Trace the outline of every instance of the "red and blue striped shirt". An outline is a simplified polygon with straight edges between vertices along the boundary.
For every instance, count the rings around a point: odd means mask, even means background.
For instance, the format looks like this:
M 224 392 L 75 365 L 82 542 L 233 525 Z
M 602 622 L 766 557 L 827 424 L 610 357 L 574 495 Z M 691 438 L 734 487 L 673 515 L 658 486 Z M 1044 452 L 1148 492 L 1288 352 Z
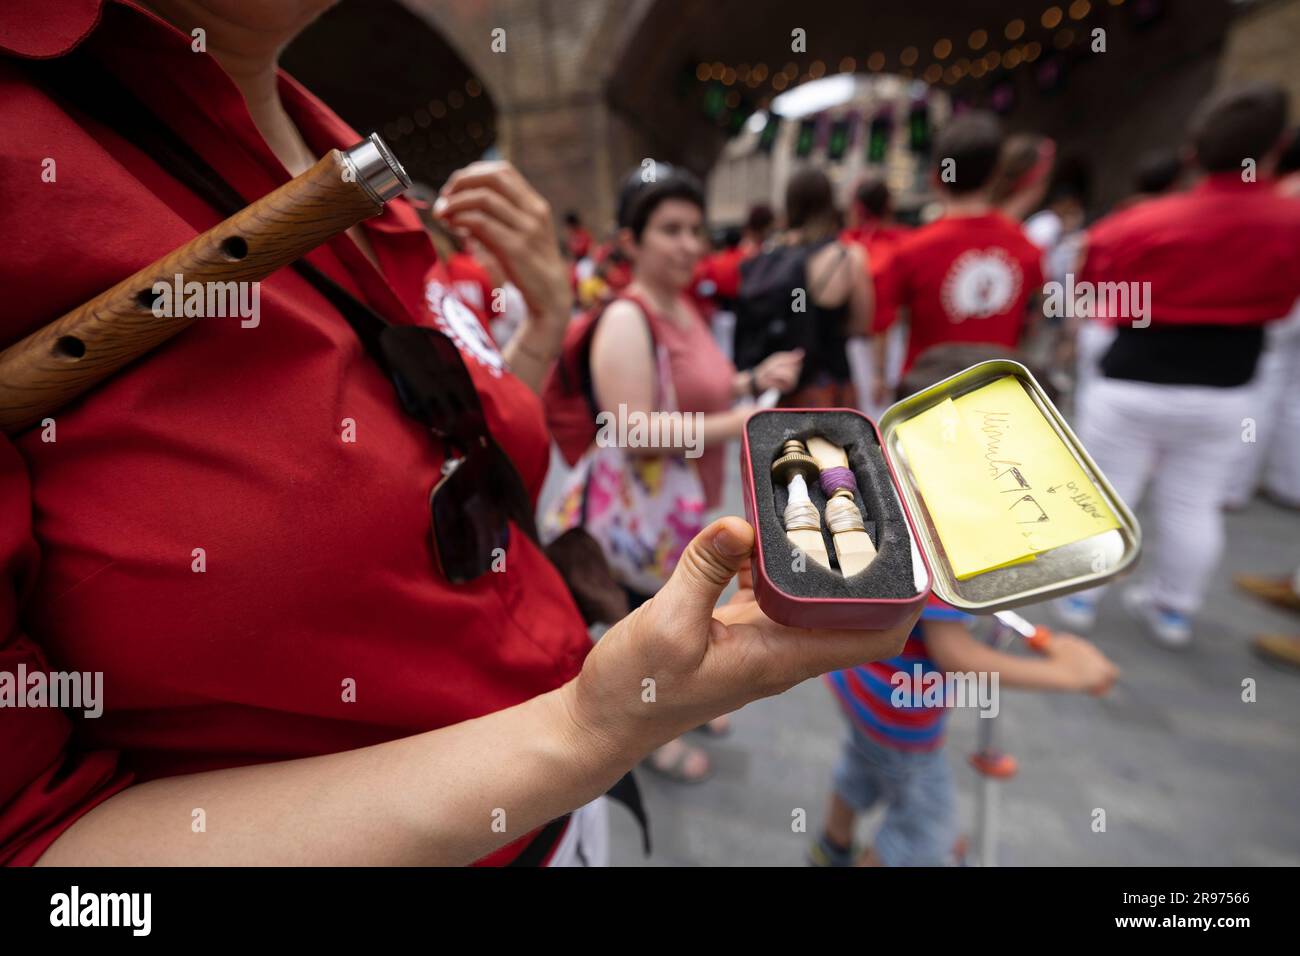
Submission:
M 894 676 L 900 672 L 907 675 L 908 684 L 914 684 L 918 665 L 923 680 L 933 680 L 927 675 L 936 674 L 941 681 L 943 673 L 929 657 L 924 638 L 924 622 L 937 620 L 968 621 L 971 617 L 932 596 L 899 655 L 892 658 L 826 674 L 825 679 L 848 717 L 864 734 L 882 745 L 900 750 L 917 751 L 932 750 L 942 746 L 947 707 L 900 705 L 893 699 L 898 685 Z

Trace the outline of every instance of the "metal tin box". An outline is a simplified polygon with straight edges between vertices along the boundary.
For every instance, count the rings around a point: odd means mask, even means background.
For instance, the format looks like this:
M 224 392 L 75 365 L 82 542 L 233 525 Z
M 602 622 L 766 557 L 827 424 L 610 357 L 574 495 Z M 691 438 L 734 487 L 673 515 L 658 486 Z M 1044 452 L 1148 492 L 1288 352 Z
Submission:
M 1026 367 L 1006 359 L 978 364 L 892 405 L 881 418 L 879 428 L 863 415 L 863 428 L 875 430 L 914 541 L 928 575 L 928 588 L 949 605 L 982 615 L 1037 602 L 1099 585 L 1124 573 L 1137 559 L 1141 546 L 1140 526 Z M 1069 452 L 1114 516 L 1117 527 L 1052 549 L 1037 552 L 1032 561 L 985 571 L 960 581 L 955 574 L 898 432 L 899 426 L 948 399 L 954 399 L 1009 376 L 1014 378 Z M 918 571 L 918 598 L 910 601 L 876 599 L 867 593 L 851 601 L 828 601 L 792 594 L 775 586 L 764 570 L 769 557 L 763 553 L 761 533 L 754 564 L 756 599 L 772 619 L 796 626 L 882 627 L 904 618 L 927 593 Z M 757 515 L 747 432 L 741 451 L 747 513 L 750 521 L 781 521 L 779 515 Z M 782 414 L 781 409 L 758 414 Z M 852 605 L 837 608 L 826 604 Z

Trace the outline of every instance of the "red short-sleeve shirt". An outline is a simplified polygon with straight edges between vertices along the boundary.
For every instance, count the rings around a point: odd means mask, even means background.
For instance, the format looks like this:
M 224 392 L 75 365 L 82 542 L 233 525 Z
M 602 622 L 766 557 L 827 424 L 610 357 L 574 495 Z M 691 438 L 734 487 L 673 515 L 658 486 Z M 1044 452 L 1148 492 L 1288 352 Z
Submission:
M 1039 249 L 1024 236 L 1018 224 L 998 212 L 977 216 L 947 217 L 915 230 L 895 244 L 879 281 L 883 288 L 878 294 L 894 307 L 906 307 L 910 313 L 910 335 L 903 371 L 907 371 L 922 352 L 934 345 L 949 343 L 990 343 L 1015 348 L 1025 330 L 1028 305 L 1043 283 Z
M 1300 200 L 1281 195 L 1272 180 L 1243 181 L 1239 171 L 1208 175 L 1188 192 L 1146 200 L 1105 217 L 1089 229 L 1083 279 L 1094 282 L 1149 283 L 1150 322 L 1154 325 L 1257 325 L 1285 317 L 1300 294 Z M 1128 316 L 1101 316 L 1100 320 L 1128 321 Z
M 55 442 L 40 427 L 0 443 L 0 670 L 103 672 L 103 715 L 95 719 L 48 708 L 0 708 L 0 863 L 31 864 L 80 814 L 135 780 L 342 751 L 438 728 L 520 703 L 575 676 L 591 642 L 558 574 L 521 532 L 513 533 L 504 571 L 455 587 L 437 574 L 430 543 L 429 493 L 439 477 L 443 450 L 396 405 L 394 392 L 342 317 L 294 271 L 284 268 L 260 284 L 260 323 L 208 317 L 55 414 Z M 254 127 L 236 87 L 209 54 L 192 52 L 189 37 L 125 2 L 85 0 L 17 0 L 0 25 L 0 224 L 8 241 L 0 265 L 0 347 L 7 346 L 207 229 L 222 218 L 130 144 L 99 125 L 83 126 L 27 79 L 20 57 L 61 55 L 78 42 L 107 65 L 246 197 L 257 198 L 290 178 Z M 540 400 L 505 368 L 489 339 L 456 333 L 479 325 L 460 302 L 436 314 L 425 301 L 424 280 L 436 258 L 413 210 L 400 199 L 362 226 L 381 266 L 378 272 L 346 236 L 312 252 L 308 259 L 393 321 L 441 326 L 460 345 L 494 433 L 536 495 L 549 458 Z M 309 144 L 318 154 L 361 138 L 288 76 L 281 76 L 280 97 Z

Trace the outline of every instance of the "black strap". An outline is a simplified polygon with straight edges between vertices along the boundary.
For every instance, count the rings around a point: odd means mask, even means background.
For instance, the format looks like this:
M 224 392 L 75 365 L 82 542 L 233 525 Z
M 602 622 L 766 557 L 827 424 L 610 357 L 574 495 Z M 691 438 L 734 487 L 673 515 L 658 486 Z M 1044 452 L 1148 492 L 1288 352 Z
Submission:
M 605 795 L 611 799 L 625 806 L 632 814 L 640 826 L 643 839 L 643 852 L 648 856 L 651 852 L 650 825 L 641 795 L 633 773 L 629 771 L 610 788 Z M 509 866 L 540 866 L 562 836 L 567 822 L 571 819 L 572 814 L 566 814 L 543 827 L 532 841 L 510 862 Z
M 512 867 L 539 867 L 544 863 L 549 853 L 555 848 L 572 818 L 572 814 L 566 814 L 549 823 L 539 830 L 535 836 L 507 866 Z
M 37 75 L 58 95 L 138 145 L 145 147 L 156 162 L 226 218 L 243 210 L 249 204 L 215 169 L 105 68 L 86 54 L 74 54 L 67 63 L 49 62 L 33 67 Z M 291 266 L 327 299 L 347 321 L 373 359 L 392 377 L 392 372 L 380 341 L 385 331 L 393 324 L 304 259 L 297 259 Z M 533 514 L 521 505 L 510 510 L 516 524 L 540 549 L 541 545 Z M 507 455 L 499 455 L 520 503 L 530 502 L 523 479 Z
M 819 293 L 824 289 L 839 270 L 848 255 L 848 248 L 844 243 L 837 240 L 830 240 L 809 253 L 809 259 L 831 242 L 837 242 L 840 252 L 833 265 L 823 276 L 818 290 L 810 290 L 809 297 L 814 303 Z
M 643 852 L 648 857 L 652 851 L 649 820 L 635 776 L 629 771 L 607 791 L 607 796 L 625 806 L 632 814 L 639 824 L 643 839 Z

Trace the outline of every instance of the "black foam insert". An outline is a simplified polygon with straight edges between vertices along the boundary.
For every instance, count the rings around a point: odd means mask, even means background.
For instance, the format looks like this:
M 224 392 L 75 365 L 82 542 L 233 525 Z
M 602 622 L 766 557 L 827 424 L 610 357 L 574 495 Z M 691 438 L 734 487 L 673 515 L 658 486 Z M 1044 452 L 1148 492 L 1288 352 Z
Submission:
M 824 599 L 875 598 L 907 599 L 918 593 L 914 578 L 910 531 L 903 514 L 875 431 L 863 417 L 843 410 L 808 411 L 769 410 L 756 413 L 748 419 L 747 428 L 751 470 L 755 491 L 756 524 L 767 575 L 776 586 L 790 595 Z M 785 485 L 773 478 L 771 468 L 785 441 L 796 438 L 804 441 L 817 434 L 844 448 L 859 489 L 857 500 L 863 513 L 867 532 L 877 549 L 877 557 L 864 571 L 847 579 L 836 570 L 828 571 L 810 559 L 805 559 L 805 570 L 795 572 L 792 546 L 785 535 L 783 516 L 788 497 Z M 822 533 L 828 553 L 834 563 L 834 543 L 825 521 L 826 498 L 817 482 L 809 482 L 809 493 L 822 515 Z

